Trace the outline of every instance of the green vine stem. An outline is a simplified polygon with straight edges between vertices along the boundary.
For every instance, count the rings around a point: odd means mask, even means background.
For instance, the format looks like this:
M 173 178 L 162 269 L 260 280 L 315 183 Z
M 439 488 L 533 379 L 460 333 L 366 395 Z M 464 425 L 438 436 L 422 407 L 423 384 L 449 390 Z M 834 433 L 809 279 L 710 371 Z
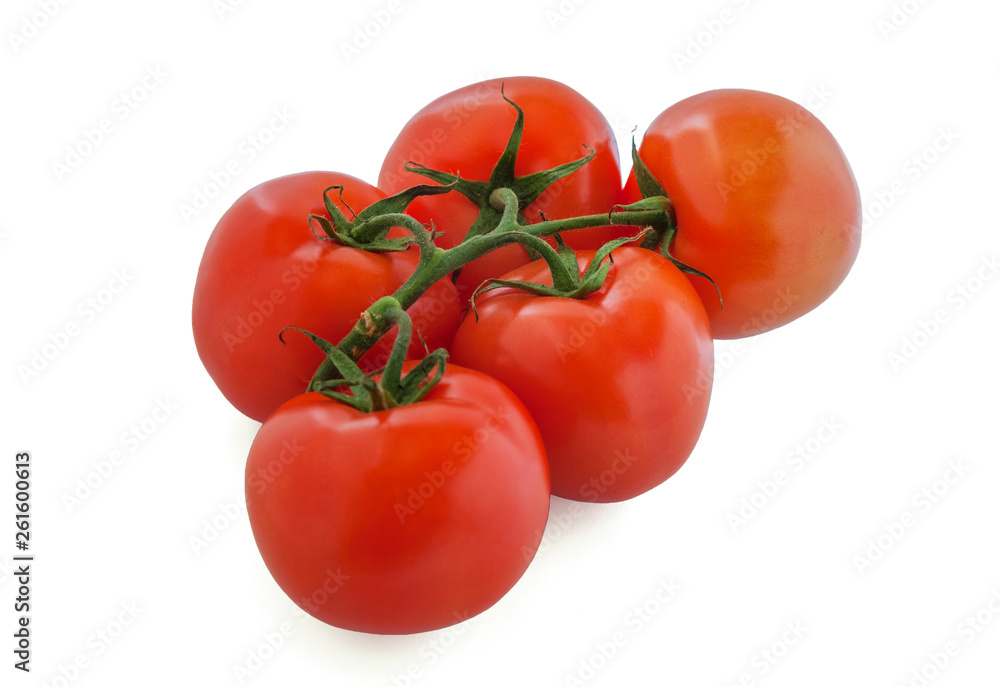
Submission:
M 364 250 L 377 251 L 404 250 L 417 243 L 420 257 L 414 273 L 394 294 L 371 305 L 337 347 L 338 353 L 328 356 L 313 375 L 307 390 L 323 390 L 342 378 L 335 359 L 345 357 L 356 362 L 400 321 L 399 341 L 405 338 L 400 316 L 436 282 L 459 273 L 463 266 L 501 247 L 519 242 L 532 254 L 547 257 L 556 290 L 571 297 L 579 297 L 600 287 L 608 268 L 599 265 L 622 240 L 605 246 L 597 265 L 582 278 L 568 248 L 563 245 L 559 234 L 589 227 L 617 226 L 634 227 L 642 233 L 630 240 L 642 240 L 641 247 L 658 250 L 686 273 L 707 276 L 675 260 L 669 249 L 677 230 L 675 213 L 667 194 L 640 160 L 633 140 L 632 156 L 643 199 L 629 205 L 617 206 L 606 213 L 554 220 L 528 224 L 521 213 L 552 184 L 580 169 L 596 155 L 591 147 L 583 158 L 518 178 L 514 171 L 524 126 L 524 111 L 515 103 L 506 97 L 501 87 L 501 95 L 517 112 L 516 121 L 506 146 L 487 181 L 475 181 L 408 162 L 405 169 L 435 181 L 438 186 L 418 185 L 365 208 L 351 220 L 342 214 L 328 194 L 332 189 L 342 193 L 341 187 L 332 187 L 323 192 L 329 219 L 311 214 L 309 223 L 318 222 L 325 235 L 314 233 L 321 239 Z M 466 233 L 463 242 L 448 250 L 435 245 L 435 232 L 403 212 L 416 197 L 449 193 L 460 193 L 481 210 Z M 386 238 L 393 226 L 407 230 L 412 237 Z M 556 236 L 558 252 L 542 239 Z M 421 365 L 434 367 L 431 353 Z M 390 370 L 398 378 L 398 369 Z
M 408 215 L 395 213 L 376 216 L 366 221 L 373 233 L 381 227 L 399 226 L 411 232 L 420 249 L 420 258 L 416 269 L 410 278 L 390 297 L 405 311 L 434 284 L 468 263 L 484 256 L 500 247 L 514 243 L 527 243 L 532 240 L 582 228 L 620 225 L 650 228 L 661 235 L 671 227 L 673 222 L 672 212 L 665 198 L 644 200 L 631 205 L 617 207 L 608 213 L 522 225 L 517 222 L 518 199 L 512 190 L 500 188 L 491 193 L 489 202 L 504 213 L 499 224 L 492 232 L 473 237 L 450 249 L 442 249 L 433 243 L 433 232 Z M 357 362 L 394 324 L 380 300 L 368 308 L 359 321 L 336 347 Z M 320 365 L 309 384 L 308 391 L 317 390 L 326 381 L 339 375 L 329 357 Z

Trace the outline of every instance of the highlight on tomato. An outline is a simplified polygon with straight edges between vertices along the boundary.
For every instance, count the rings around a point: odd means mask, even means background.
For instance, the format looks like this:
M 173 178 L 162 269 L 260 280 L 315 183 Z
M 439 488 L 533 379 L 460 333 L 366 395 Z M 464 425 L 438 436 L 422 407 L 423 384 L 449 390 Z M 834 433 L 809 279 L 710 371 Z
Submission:
M 756 335 L 791 322 L 825 301 L 844 280 L 860 251 L 860 192 L 847 159 L 830 131 L 807 109 L 778 95 L 751 90 L 729 89 L 705 92 L 677 102 L 656 117 L 645 132 L 637 153 L 670 198 L 676 213 L 677 229 L 670 252 L 678 260 L 709 275 L 715 284 L 699 276 L 689 276 L 708 312 L 714 338 L 727 339 Z M 623 192 L 629 203 L 642 198 L 633 168 Z

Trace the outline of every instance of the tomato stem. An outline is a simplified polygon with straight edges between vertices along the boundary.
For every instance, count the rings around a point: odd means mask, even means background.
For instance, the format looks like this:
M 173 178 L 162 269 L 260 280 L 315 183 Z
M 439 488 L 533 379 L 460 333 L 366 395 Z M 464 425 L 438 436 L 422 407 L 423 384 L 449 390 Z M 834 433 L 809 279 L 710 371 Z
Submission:
M 433 242 L 433 233 L 409 215 L 394 213 L 371 218 L 366 222 L 380 227 L 399 226 L 411 232 L 420 249 L 420 259 L 414 272 L 391 297 L 402 311 L 408 309 L 433 285 L 467 264 L 503 246 L 518 243 L 543 251 L 541 238 L 580 228 L 622 225 L 658 229 L 663 232 L 674 223 L 671 210 L 663 204 L 651 207 L 641 205 L 619 206 L 606 213 L 522 225 L 516 222 L 516 195 L 509 189 L 496 189 L 490 195 L 490 203 L 503 208 L 503 216 L 496 230 L 472 238 L 450 249 L 442 249 Z M 359 361 L 395 323 L 381 298 L 364 312 L 360 321 L 336 347 L 355 361 Z M 328 358 L 318 367 L 308 388 L 312 390 L 338 374 L 332 361 Z
M 524 111 L 500 91 L 502 95 L 518 114 L 507 144 L 486 181 L 473 181 L 410 162 L 405 165 L 406 170 L 426 177 L 439 184 L 413 187 L 364 209 L 345 227 L 346 218 L 339 214 L 325 191 L 323 196 L 333 220 L 320 223 L 329 236 L 348 245 L 376 246 L 375 250 L 396 250 L 418 244 L 420 253 L 417 269 L 389 298 L 378 301 L 364 312 L 361 320 L 336 347 L 356 362 L 394 325 L 402 322 L 399 313 L 408 309 L 435 283 L 450 276 L 456 278 L 463 266 L 503 246 L 519 243 L 533 255 L 541 255 L 548 263 L 553 280 L 552 291 L 571 297 L 583 297 L 601 287 L 609 266 L 602 263 L 616 245 L 643 237 L 642 247 L 660 250 L 688 273 L 702 274 L 675 261 L 667 251 L 677 226 L 671 202 L 662 187 L 641 162 L 633 140 L 633 161 L 644 198 L 636 203 L 611 208 L 607 213 L 554 220 L 528 224 L 521 212 L 559 180 L 578 170 L 595 156 L 595 150 L 585 145 L 588 155 L 556 167 L 520 177 L 514 173 L 524 127 Z M 416 197 L 452 192 L 461 193 L 481 210 L 460 244 L 446 251 L 434 244 L 434 232 L 403 212 Z M 583 228 L 617 225 L 642 228 L 642 235 L 606 245 L 594 267 L 581 276 L 574 255 L 557 235 Z M 317 389 L 339 374 L 333 356 L 329 356 L 316 371 L 308 388 Z M 385 238 L 392 227 L 405 228 L 413 238 L 389 239 Z M 390 364 L 393 379 L 389 388 L 395 391 L 402 357 Z M 542 239 L 557 236 L 558 251 Z M 485 288 L 504 285 L 493 280 Z M 397 346 L 404 334 L 401 323 Z
M 386 365 L 378 380 L 368 377 L 344 351 L 318 336 L 303 329 L 288 327 L 307 335 L 328 355 L 323 365 L 330 371 L 322 377 L 315 375 L 306 391 L 315 391 L 365 412 L 376 412 L 414 403 L 423 398 L 443 375 L 447 353 L 443 348 L 432 352 L 404 377 L 402 371 L 412 336 L 412 320 L 396 299 L 390 296 L 380 299 L 367 309 L 355 327 L 356 331 L 387 331 L 393 326 L 398 327 L 398 333 Z M 346 386 L 352 393 L 344 392 Z

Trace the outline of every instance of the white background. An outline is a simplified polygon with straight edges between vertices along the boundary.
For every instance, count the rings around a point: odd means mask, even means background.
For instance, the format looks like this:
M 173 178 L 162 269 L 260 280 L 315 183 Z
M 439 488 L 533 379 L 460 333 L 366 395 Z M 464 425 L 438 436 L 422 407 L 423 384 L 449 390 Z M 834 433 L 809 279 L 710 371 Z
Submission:
M 997 199 L 1000 106 L 996 2 L 901 1 L 892 27 L 893 1 L 652 3 L 627 0 L 480 3 L 438 0 L 345 2 L 247 0 L 221 15 L 214 2 L 50 2 L 6 0 L 0 13 L 0 161 L 0 269 L 3 307 L 0 502 L 0 684 L 11 685 L 239 684 L 235 667 L 255 667 L 243 684 L 406 685 L 594 685 L 902 685 L 1000 685 L 1000 598 L 997 316 L 1000 294 Z M 486 77 L 537 74 L 563 81 L 593 100 L 614 125 L 624 154 L 632 131 L 684 96 L 722 86 L 769 90 L 810 106 L 836 135 L 854 168 L 868 215 L 860 256 L 844 286 L 818 310 L 782 329 L 743 343 L 717 342 L 717 380 L 704 437 L 686 466 L 664 486 L 626 504 L 580 508 L 556 499 L 542 550 L 518 586 L 490 611 L 454 629 L 403 638 L 348 633 L 299 616 L 261 564 L 240 502 L 246 451 L 258 426 L 229 407 L 200 365 L 190 333 L 190 300 L 199 257 L 216 220 L 245 189 L 274 176 L 313 169 L 341 170 L 374 182 L 384 152 L 406 119 L 436 96 Z M 23 449 L 33 453 L 33 659 L 30 677 L 13 669 L 13 456 Z M 295 117 L 252 162 L 237 152 L 240 144 L 267 126 L 276 107 Z M 242 171 L 194 218 L 180 212 L 233 159 Z M 788 481 L 736 531 L 731 519 L 780 468 Z M 55 169 L 105 117 L 112 129 L 68 174 Z M 38 375 L 21 377 L 33 354 L 74 326 L 76 333 Z M 128 282 L 95 313 L 87 305 L 123 270 Z M 374 13 L 392 18 L 366 45 L 358 37 Z M 811 459 L 798 471 L 788 458 L 799 446 Z M 123 110 L 121 96 L 135 90 L 143 101 Z M 101 484 L 89 494 L 78 490 L 88 477 Z M 116 450 L 121 464 L 98 472 Z M 196 553 L 195 537 L 216 538 Z

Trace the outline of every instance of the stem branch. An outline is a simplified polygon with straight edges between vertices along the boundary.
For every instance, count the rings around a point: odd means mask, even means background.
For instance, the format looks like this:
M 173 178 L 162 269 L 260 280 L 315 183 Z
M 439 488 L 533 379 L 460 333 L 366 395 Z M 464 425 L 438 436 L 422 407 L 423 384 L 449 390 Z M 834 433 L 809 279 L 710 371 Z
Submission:
M 517 196 L 511 189 L 499 188 L 492 192 L 489 203 L 504 215 L 494 231 L 470 238 L 455 247 L 445 250 L 435 245 L 430 231 L 410 216 L 398 213 L 379 215 L 361 225 L 359 235 L 376 235 L 392 226 L 399 226 L 411 232 L 420 248 L 420 256 L 416 271 L 391 296 L 401 309 L 407 310 L 434 284 L 469 263 L 505 245 L 527 242 L 525 236 L 543 237 L 583 228 L 619 225 L 628 226 L 651 227 L 658 233 L 666 232 L 673 220 L 670 211 L 663 207 L 637 209 L 623 208 L 606 213 L 523 225 L 517 223 Z M 359 322 L 336 347 L 357 362 L 395 323 L 378 301 L 367 309 Z M 309 385 L 312 391 L 326 380 L 337 374 L 332 362 L 327 358 L 318 368 Z

